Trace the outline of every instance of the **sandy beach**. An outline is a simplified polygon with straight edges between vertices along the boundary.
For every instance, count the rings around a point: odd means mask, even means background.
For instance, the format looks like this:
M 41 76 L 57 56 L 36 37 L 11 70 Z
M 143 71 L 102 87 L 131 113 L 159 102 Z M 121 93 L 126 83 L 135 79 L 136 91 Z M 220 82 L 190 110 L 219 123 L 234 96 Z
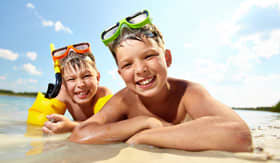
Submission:
M 72 143 L 66 140 L 69 134 L 49 136 L 40 136 L 40 128 L 34 127 L 29 128 L 29 132 L 25 133 L 25 136 L 19 135 L 0 134 L 0 145 L 1 149 L 0 156 L 1 156 L 0 160 L 7 162 L 52 162 L 56 163 L 81 162 L 120 163 L 126 162 L 128 163 L 133 162 L 137 163 L 148 162 L 161 162 L 165 163 L 174 162 L 178 163 L 185 162 L 193 162 L 201 163 L 207 162 L 214 163 L 219 162 L 236 163 L 259 162 L 270 162 L 268 163 L 280 162 L 280 154 L 279 150 L 280 144 L 280 120 L 276 120 L 268 124 L 260 126 L 251 129 L 254 143 L 254 152 L 250 153 L 235 153 L 219 151 L 211 151 L 193 152 L 170 149 L 165 149 L 144 145 L 137 145 L 133 146 L 123 143 L 104 145 L 83 145 Z M 11 126 L 11 122 L 8 122 L 0 124 L 0 127 L 7 126 L 7 123 Z M 23 153 L 23 155 L 15 157 L 12 153 Z M 19 125 L 15 122 L 12 126 Z

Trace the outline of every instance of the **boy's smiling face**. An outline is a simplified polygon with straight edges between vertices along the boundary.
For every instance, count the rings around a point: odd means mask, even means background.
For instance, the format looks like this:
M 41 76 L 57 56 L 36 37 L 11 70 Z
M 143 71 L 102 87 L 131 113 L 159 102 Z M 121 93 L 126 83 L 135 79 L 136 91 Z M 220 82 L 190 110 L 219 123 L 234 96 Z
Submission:
M 118 71 L 121 76 L 125 82 L 128 88 L 137 94 L 141 96 L 152 97 L 160 93 L 167 81 L 167 69 L 171 63 L 171 55 L 169 50 L 165 50 L 158 45 L 157 42 L 152 39 L 143 38 L 143 41 L 136 40 L 132 39 L 128 39 L 121 42 L 119 47 L 115 50 L 118 64 Z
M 99 74 L 93 67 L 88 64 L 87 63 L 87 67 L 84 63 L 80 68 L 76 65 L 74 67 L 69 65 L 65 67 L 64 74 L 64 82 L 68 93 L 74 102 L 78 103 L 79 104 L 84 104 L 90 102 L 96 94 L 99 83 Z

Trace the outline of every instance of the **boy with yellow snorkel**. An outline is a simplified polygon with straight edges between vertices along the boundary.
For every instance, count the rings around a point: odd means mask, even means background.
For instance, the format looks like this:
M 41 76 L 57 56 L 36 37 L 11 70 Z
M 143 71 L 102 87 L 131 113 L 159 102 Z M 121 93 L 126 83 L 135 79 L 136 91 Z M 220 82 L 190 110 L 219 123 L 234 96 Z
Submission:
M 74 129 L 70 138 L 71 141 L 81 143 L 108 143 L 124 141 L 130 144 L 146 144 L 160 147 L 180 149 L 193 151 L 210 150 L 222 150 L 236 152 L 251 151 L 251 137 L 249 129 L 245 122 L 230 108 L 215 99 L 199 84 L 186 80 L 171 78 L 167 76 L 167 69 L 171 66 L 172 58 L 170 50 L 165 49 L 163 38 L 160 32 L 151 22 L 148 11 L 145 10 L 120 21 L 115 25 L 103 32 L 101 37 L 106 46 L 108 46 L 114 57 L 118 67 L 118 72 L 126 84 L 126 87 L 117 93 L 106 103 L 101 111 Z
M 30 108 L 27 122 L 30 124 L 40 125 L 44 125 L 43 132 L 50 134 L 68 132 L 72 131 L 74 127 L 78 125 L 80 121 L 84 121 L 99 111 L 104 103 L 111 98 L 111 92 L 107 87 L 99 86 L 100 74 L 96 68 L 95 59 L 91 52 L 89 43 L 80 43 L 53 50 L 51 51 L 55 66 L 56 78 L 57 80 L 56 85 L 50 85 L 46 94 L 45 97 L 39 93 L 37 98 L 32 107 Z M 72 121 L 62 115 L 65 113 L 66 107 L 75 121 Z M 58 114 L 51 114 L 56 113 Z

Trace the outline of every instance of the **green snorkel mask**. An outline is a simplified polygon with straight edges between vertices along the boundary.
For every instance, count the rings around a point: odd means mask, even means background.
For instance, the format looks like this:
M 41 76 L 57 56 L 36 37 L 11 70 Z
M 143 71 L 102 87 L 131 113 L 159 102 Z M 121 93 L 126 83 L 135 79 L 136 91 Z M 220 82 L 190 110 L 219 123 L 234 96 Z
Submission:
M 132 16 L 127 17 L 116 23 L 116 24 L 102 32 L 101 37 L 102 40 L 105 45 L 108 46 L 108 44 L 117 39 L 121 32 L 122 26 L 127 26 L 130 28 L 135 29 L 140 28 L 147 24 L 151 24 L 151 20 L 149 16 L 149 12 L 147 10 L 143 10 L 143 11 L 137 13 Z

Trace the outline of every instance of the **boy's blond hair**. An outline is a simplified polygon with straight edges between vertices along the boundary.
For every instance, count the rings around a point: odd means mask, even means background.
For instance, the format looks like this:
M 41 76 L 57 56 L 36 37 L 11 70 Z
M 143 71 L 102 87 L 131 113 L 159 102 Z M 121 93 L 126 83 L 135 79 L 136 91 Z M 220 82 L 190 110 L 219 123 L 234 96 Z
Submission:
M 80 69 L 82 68 L 86 68 L 90 66 L 97 72 L 98 72 L 96 65 L 95 58 L 91 52 L 89 52 L 81 54 L 77 53 L 73 51 L 71 51 L 66 57 L 60 60 L 59 59 L 60 64 L 61 72 L 63 76 L 66 67 L 73 67 L 76 71 L 76 68 Z
M 156 41 L 160 47 L 164 49 L 164 42 L 163 37 L 161 33 L 157 27 L 153 24 L 146 24 L 146 25 L 140 28 L 136 29 L 125 27 L 122 30 L 121 28 L 121 33 L 118 37 L 117 39 L 116 39 L 108 45 L 109 48 L 114 58 L 116 63 L 118 64 L 115 51 L 119 46 L 121 42 L 128 39 L 132 39 L 136 40 L 143 41 L 144 38 L 150 38 Z

